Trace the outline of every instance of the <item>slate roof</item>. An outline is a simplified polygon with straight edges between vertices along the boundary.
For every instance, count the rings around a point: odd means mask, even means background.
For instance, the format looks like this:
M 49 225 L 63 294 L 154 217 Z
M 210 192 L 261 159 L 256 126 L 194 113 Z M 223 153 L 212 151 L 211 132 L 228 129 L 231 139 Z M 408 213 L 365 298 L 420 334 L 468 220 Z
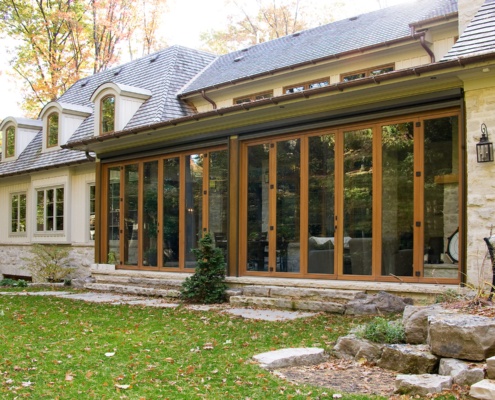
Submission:
M 332 23 L 266 42 L 238 51 L 221 56 L 184 88 L 180 95 L 185 95 L 202 90 L 268 73 L 272 71 L 331 57 L 336 57 L 345 53 L 381 44 L 411 37 L 411 24 L 452 14 L 457 12 L 457 0 L 418 0 L 414 2 L 405 3 Z
M 468 25 L 455 44 L 447 54 L 443 57 L 442 61 L 446 60 L 450 60 L 467 56 L 478 55 L 495 51 L 495 0 L 486 0 L 473 19 Z
M 152 97 L 143 104 L 126 126 L 127 129 L 176 118 L 188 115 L 194 112 L 188 105 L 177 98 L 177 93 L 184 84 L 192 78 L 216 57 L 212 54 L 179 46 L 173 46 L 156 53 L 80 80 L 71 87 L 58 99 L 59 103 L 74 106 L 94 107 L 90 100 L 92 94 L 102 83 L 113 82 L 148 90 L 152 91 Z M 26 148 L 15 161 L 0 163 L 0 177 L 30 172 L 65 165 L 69 165 L 88 162 L 85 152 L 73 150 L 63 149 L 42 153 L 42 132 L 40 131 L 35 138 Z M 94 136 L 94 120 L 91 114 L 79 127 L 69 141 L 75 141 Z M 17 123 L 21 124 L 24 119 L 16 118 Z

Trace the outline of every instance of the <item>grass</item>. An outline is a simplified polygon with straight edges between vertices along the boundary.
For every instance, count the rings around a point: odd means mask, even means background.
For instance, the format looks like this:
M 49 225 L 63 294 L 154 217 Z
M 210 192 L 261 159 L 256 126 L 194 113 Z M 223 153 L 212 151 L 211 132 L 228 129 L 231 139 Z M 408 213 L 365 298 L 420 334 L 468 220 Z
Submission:
M 43 296 L 20 296 L 0 295 L 0 399 L 201 399 L 331 399 L 333 392 L 329 389 L 293 384 L 276 377 L 251 361 L 253 355 L 280 348 L 317 346 L 331 349 L 338 337 L 347 334 L 349 330 L 370 319 L 363 317 L 349 317 L 327 314 L 286 322 L 271 322 L 246 320 L 216 311 L 200 312 L 181 307 L 173 309 L 123 305 L 100 304 Z M 369 399 L 373 397 L 361 395 L 343 395 L 343 399 Z

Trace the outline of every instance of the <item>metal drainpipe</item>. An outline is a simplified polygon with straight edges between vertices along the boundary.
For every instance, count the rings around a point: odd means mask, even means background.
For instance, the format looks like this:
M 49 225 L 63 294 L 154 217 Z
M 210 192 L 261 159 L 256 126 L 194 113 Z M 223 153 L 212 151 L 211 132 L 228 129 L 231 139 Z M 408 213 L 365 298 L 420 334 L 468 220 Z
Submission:
M 435 56 L 431 49 L 429 47 L 426 42 L 425 35 L 426 37 L 426 31 L 423 31 L 419 33 L 416 32 L 414 26 L 411 27 L 411 31 L 412 36 L 415 40 L 419 38 L 420 42 L 420 43 L 423 48 L 428 54 L 430 58 L 431 63 L 435 63 Z
M 202 97 L 211 104 L 212 104 L 214 110 L 218 109 L 216 104 L 212 99 L 207 96 L 205 90 L 202 90 L 201 93 Z

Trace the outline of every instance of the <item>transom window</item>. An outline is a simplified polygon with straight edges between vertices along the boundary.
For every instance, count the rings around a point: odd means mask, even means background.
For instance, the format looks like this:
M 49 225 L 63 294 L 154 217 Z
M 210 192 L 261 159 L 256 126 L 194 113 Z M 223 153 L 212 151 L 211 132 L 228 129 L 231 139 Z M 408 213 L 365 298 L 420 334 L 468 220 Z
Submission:
M 6 152 L 5 156 L 6 158 L 15 156 L 15 136 L 16 132 L 14 126 L 9 126 L 6 130 L 5 146 Z
M 251 94 L 243 97 L 235 98 L 234 100 L 234 104 L 240 104 L 247 103 L 264 99 L 268 99 L 272 97 L 273 97 L 273 91 L 268 91 L 263 93 Z
M 59 129 L 59 117 L 58 113 L 54 112 L 54 113 L 50 114 L 47 121 L 47 147 L 53 147 L 58 145 Z
M 26 233 L 26 194 L 24 193 L 11 194 L 11 233 Z
M 322 78 L 316 80 L 298 84 L 292 86 L 284 87 L 283 91 L 284 91 L 285 94 L 295 93 L 300 92 L 306 90 L 314 89 L 327 86 L 329 85 L 329 78 Z
M 41 232 L 64 231 L 64 187 L 55 187 L 57 188 L 42 189 L 36 190 L 37 206 L 37 224 L 36 228 L 37 232 Z
M 346 73 L 341 75 L 341 81 L 346 82 L 362 78 L 379 75 L 382 74 L 393 71 L 395 69 L 393 63 L 388 65 L 378 66 L 367 69 Z
M 115 129 L 115 96 L 111 95 L 105 97 L 101 100 L 100 117 L 100 133 L 103 134 L 113 132 Z

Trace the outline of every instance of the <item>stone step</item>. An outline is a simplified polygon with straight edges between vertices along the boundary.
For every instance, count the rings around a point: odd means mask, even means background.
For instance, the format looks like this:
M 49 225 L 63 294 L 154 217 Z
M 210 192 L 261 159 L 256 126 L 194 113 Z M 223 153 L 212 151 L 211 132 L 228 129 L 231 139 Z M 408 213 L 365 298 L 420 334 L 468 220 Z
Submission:
M 112 292 L 118 293 L 151 296 L 164 297 L 177 298 L 181 295 L 179 289 L 164 289 L 153 287 L 147 287 L 136 285 L 122 285 L 110 283 L 102 283 L 96 282 L 94 283 L 89 283 L 85 284 L 85 288 L 90 290 Z
M 320 289 L 300 287 L 272 286 L 251 285 L 242 287 L 243 296 L 258 297 L 287 298 L 302 300 L 314 300 L 346 303 L 347 301 L 354 300 L 359 294 L 366 293 L 363 291 L 355 290 L 333 289 Z
M 273 297 L 247 296 L 241 295 L 243 296 L 230 296 L 230 305 L 238 307 L 258 307 L 262 308 L 285 309 L 295 310 L 318 311 L 341 314 L 345 313 L 345 304 L 326 301 L 303 300 L 280 297 Z
M 178 279 L 162 279 L 141 277 L 131 276 L 110 275 L 96 274 L 91 275 L 94 277 L 97 283 L 101 283 L 123 285 L 132 285 L 146 287 L 160 288 L 165 289 L 176 288 L 180 288 L 184 280 Z

